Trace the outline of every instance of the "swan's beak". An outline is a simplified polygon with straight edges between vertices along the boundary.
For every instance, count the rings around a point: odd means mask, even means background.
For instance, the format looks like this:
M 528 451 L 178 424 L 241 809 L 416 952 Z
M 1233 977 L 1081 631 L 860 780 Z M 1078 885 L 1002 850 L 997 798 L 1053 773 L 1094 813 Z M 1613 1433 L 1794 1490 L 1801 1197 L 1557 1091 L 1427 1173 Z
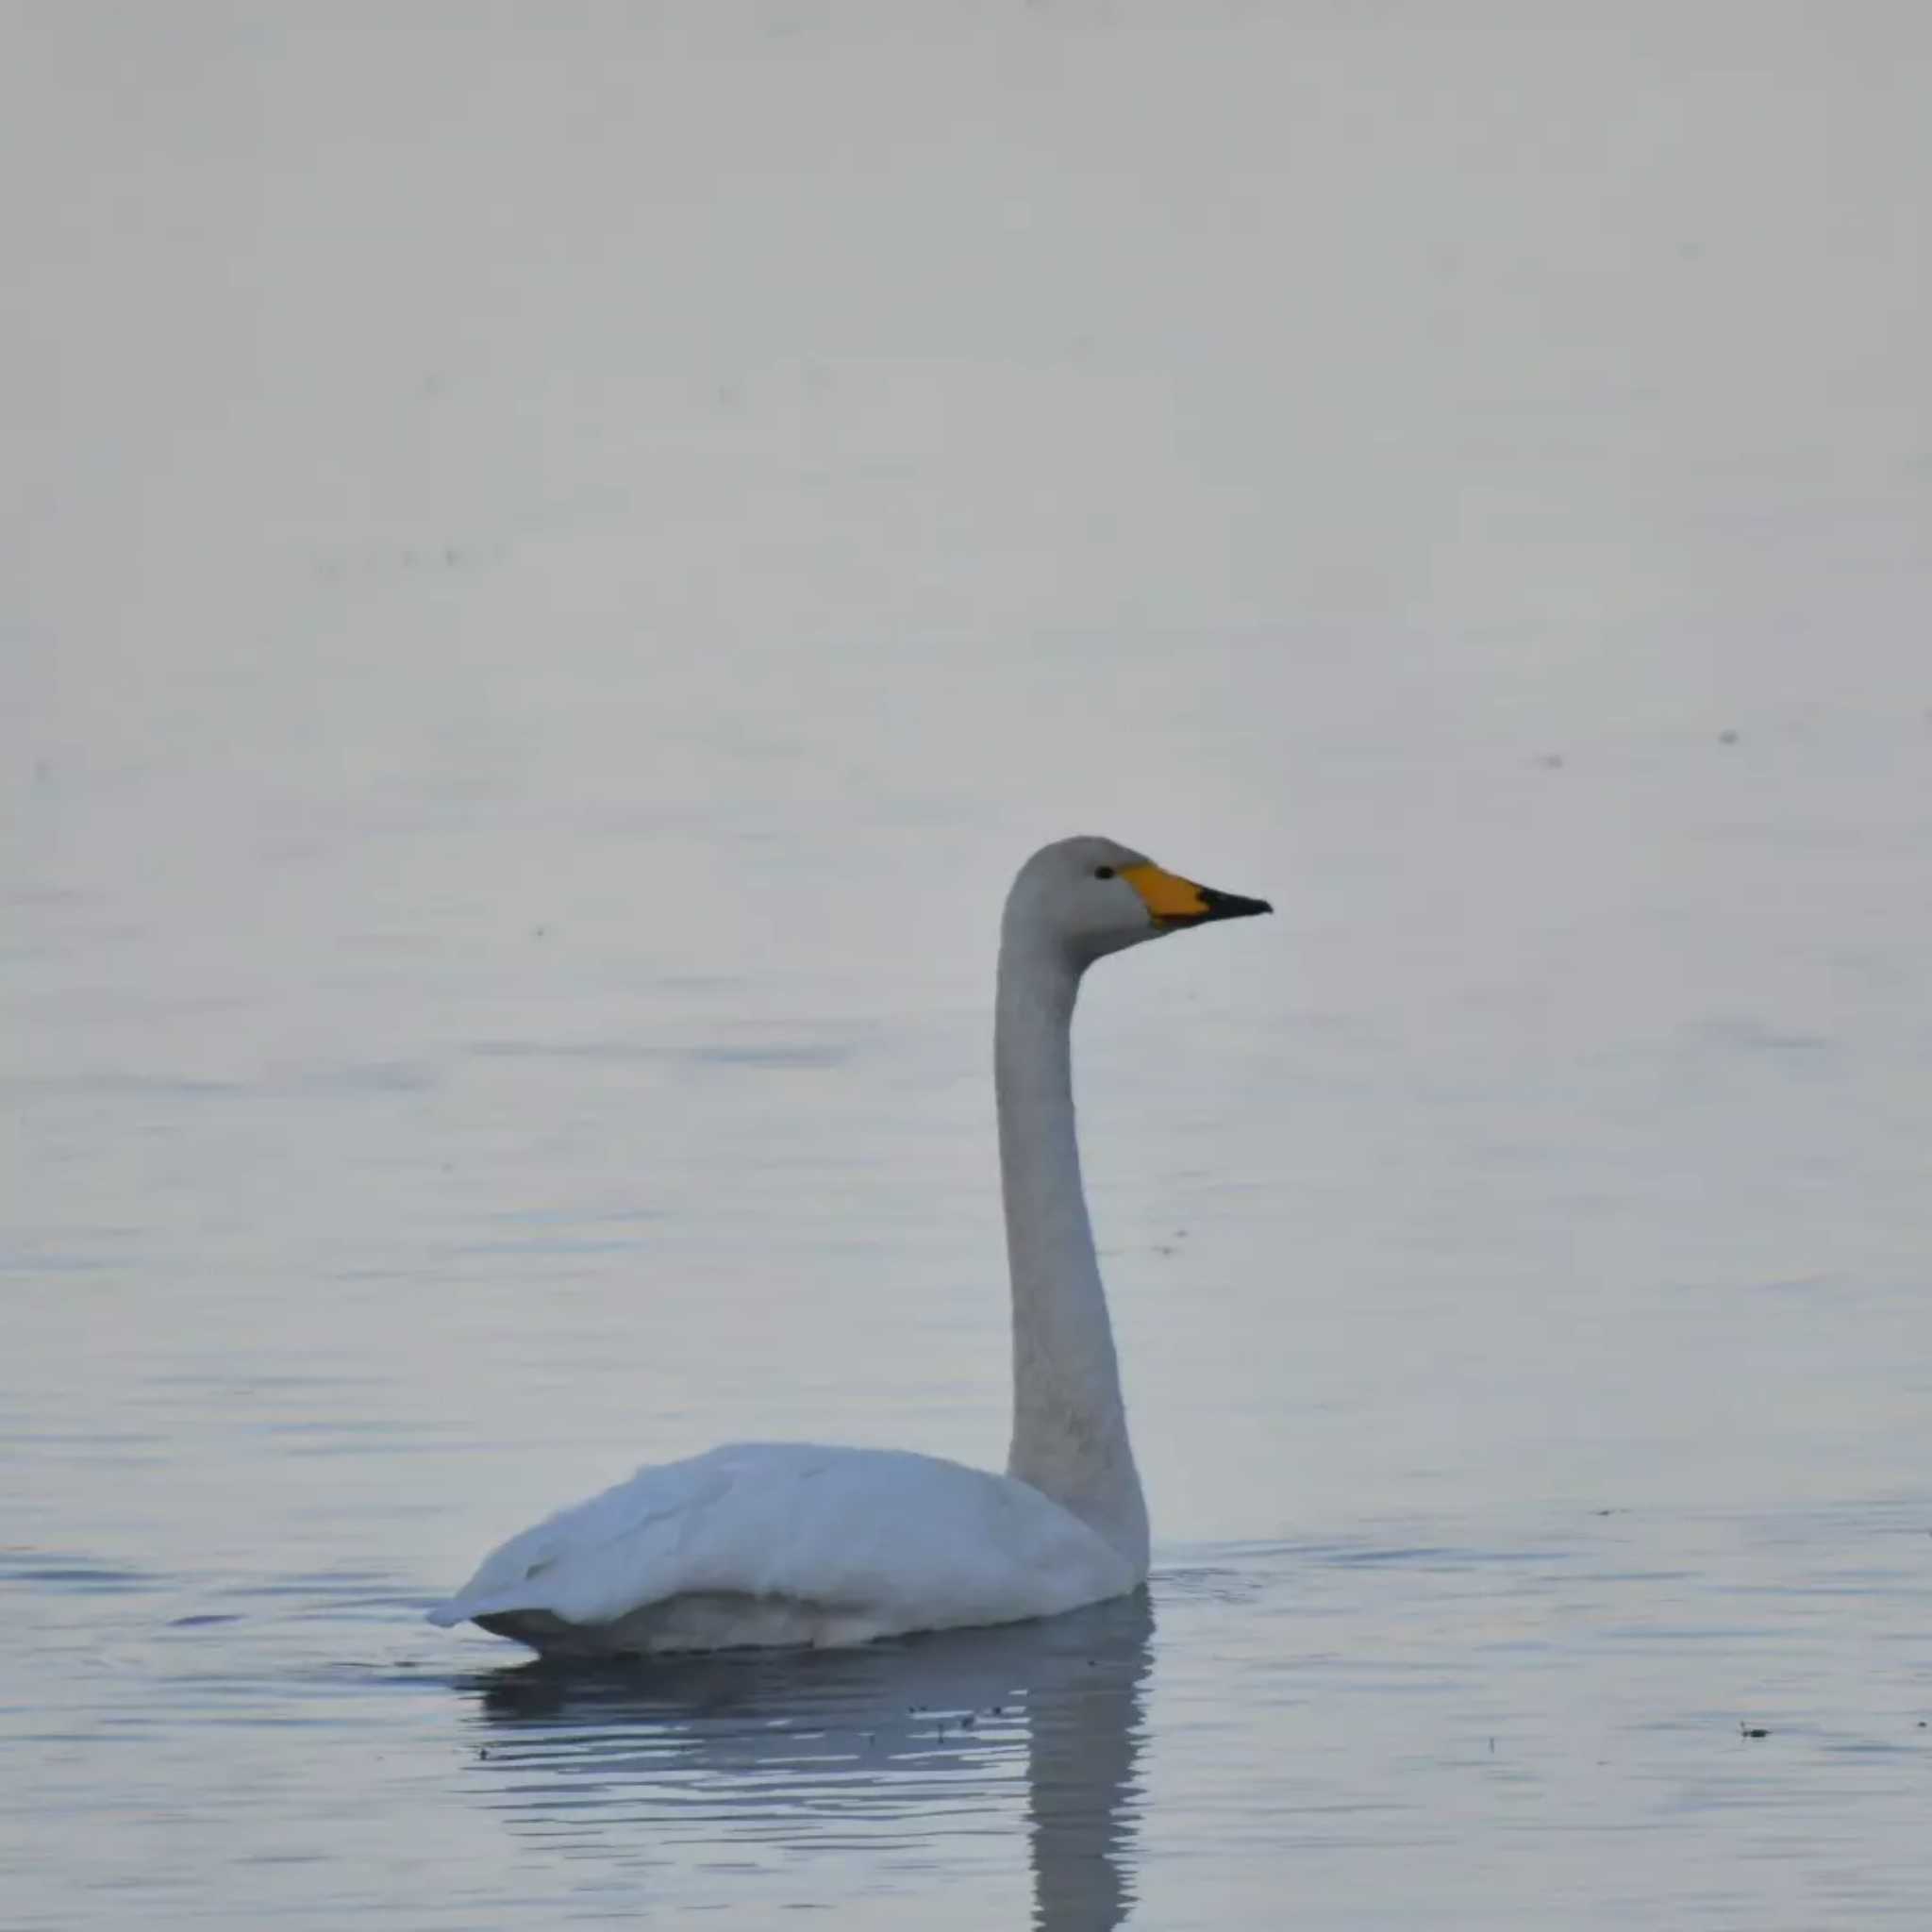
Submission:
M 1157 924 L 1162 931 L 1211 922 L 1271 913 L 1273 908 L 1267 901 L 1225 892 L 1174 875 L 1153 864 L 1126 868 L 1119 874 L 1135 888 Z

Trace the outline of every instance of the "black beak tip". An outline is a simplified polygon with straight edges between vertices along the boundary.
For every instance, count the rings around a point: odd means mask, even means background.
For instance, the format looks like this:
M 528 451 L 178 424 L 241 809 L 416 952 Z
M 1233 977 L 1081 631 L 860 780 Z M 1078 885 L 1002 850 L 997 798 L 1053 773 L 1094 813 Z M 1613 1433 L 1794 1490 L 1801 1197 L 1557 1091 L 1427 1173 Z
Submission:
M 1204 917 L 1209 921 L 1270 914 L 1274 909 L 1270 901 L 1204 888 L 1203 896 L 1208 908 Z

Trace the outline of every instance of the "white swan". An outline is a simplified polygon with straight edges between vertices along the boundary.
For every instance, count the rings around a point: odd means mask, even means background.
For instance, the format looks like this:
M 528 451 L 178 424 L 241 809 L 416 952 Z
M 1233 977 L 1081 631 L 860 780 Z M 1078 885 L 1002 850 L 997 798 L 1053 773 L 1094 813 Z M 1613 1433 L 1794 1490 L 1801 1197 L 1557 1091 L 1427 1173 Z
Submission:
M 1074 837 L 1042 848 L 1018 873 L 1003 915 L 996 999 L 995 1088 L 1012 1301 L 1014 1425 L 1005 1476 L 910 1452 L 780 1443 L 736 1444 L 654 1467 L 521 1533 L 492 1552 L 460 1591 L 427 1613 L 441 1626 L 466 1621 L 551 1653 L 621 1655 L 764 1645 L 851 1645 L 897 1633 L 1021 1621 L 1122 1595 L 1146 1579 L 1148 1520 L 1128 1436 L 1111 1331 L 1081 1183 L 1071 1078 L 1071 1022 L 1081 974 L 1096 958 L 1180 927 L 1271 911 L 1267 903 L 1194 885 L 1107 839 Z

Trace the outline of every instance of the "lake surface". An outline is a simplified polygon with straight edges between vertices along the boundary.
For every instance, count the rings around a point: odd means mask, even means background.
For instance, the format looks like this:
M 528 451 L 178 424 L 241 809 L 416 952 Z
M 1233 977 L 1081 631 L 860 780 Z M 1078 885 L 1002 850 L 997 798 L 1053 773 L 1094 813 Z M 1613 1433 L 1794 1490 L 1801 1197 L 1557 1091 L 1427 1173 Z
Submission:
M 1857 1927 L 1932 1922 L 1932 465 L 1922 225 L 1932 34 L 1917 8 L 1625 8 L 1615 29 L 1437 25 L 1420 8 L 1201 7 L 1191 25 L 1098 2 L 1009 11 L 804 7 L 443 25 L 78 7 L 11 31 L 24 290 L 5 368 L 26 545 L 6 613 L 1 791 L 0 1859 L 6 1928 L 456 1928 L 631 1922 L 1074 1928 Z M 1097 968 L 1075 1039 L 1088 1174 L 1157 1543 L 1146 1596 L 1049 1624 L 818 1655 L 571 1674 L 420 1618 L 503 1535 L 636 1466 L 747 1435 L 898 1445 L 998 1465 L 1007 1429 L 1006 1303 L 990 1096 L 991 978 L 1000 894 L 1036 843 L 1098 830 L 1279 910 Z

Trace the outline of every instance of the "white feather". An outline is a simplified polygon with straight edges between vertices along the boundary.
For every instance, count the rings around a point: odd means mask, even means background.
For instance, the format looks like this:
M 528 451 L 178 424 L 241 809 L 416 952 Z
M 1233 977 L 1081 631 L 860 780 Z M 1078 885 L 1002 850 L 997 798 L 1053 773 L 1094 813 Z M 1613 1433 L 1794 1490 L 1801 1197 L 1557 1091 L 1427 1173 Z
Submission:
M 915 1453 L 786 1443 L 729 1444 L 691 1459 L 653 1467 L 524 1531 L 491 1555 L 466 1587 L 429 1614 L 440 1625 L 484 1618 L 540 1633 L 533 1611 L 585 1631 L 632 1622 L 625 1637 L 581 1647 L 660 1650 L 722 1647 L 741 1641 L 854 1642 L 910 1630 L 992 1624 L 1061 1611 L 1124 1592 L 1141 1580 L 1126 1558 L 1086 1524 L 1024 1483 Z M 638 1614 L 691 1598 L 705 1599 L 702 1616 Z

